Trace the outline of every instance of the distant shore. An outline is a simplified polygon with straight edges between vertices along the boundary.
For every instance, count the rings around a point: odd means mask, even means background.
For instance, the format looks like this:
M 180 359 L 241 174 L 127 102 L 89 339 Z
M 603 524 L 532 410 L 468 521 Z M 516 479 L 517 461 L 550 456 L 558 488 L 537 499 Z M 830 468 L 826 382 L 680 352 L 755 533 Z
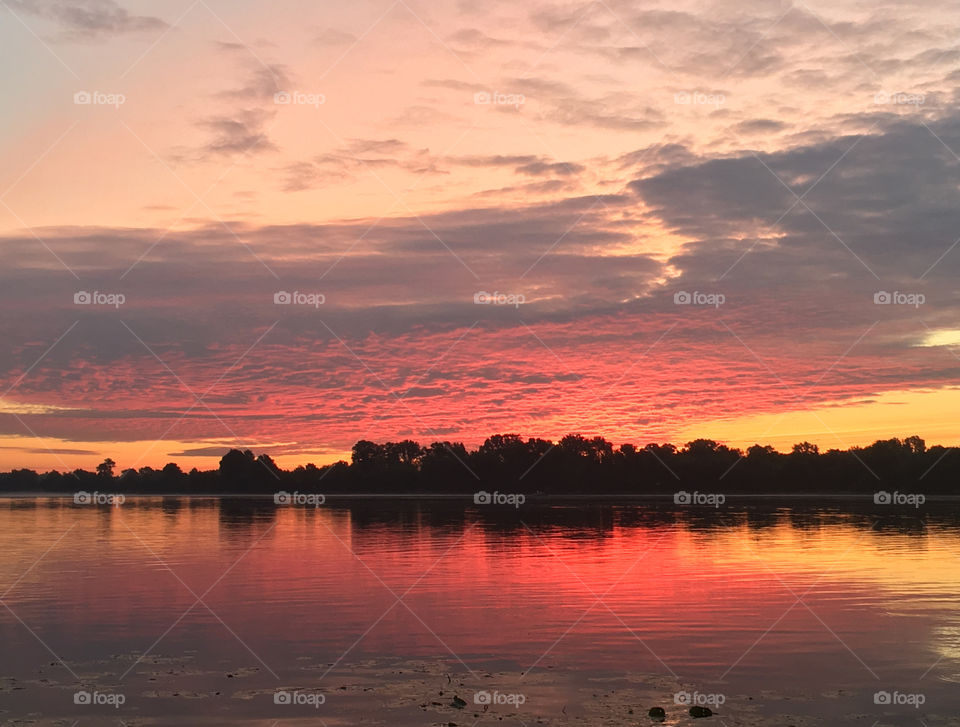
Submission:
M 561 505 L 565 503 L 592 503 L 606 505 L 655 505 L 660 509 L 682 511 L 728 511 L 756 505 L 806 506 L 852 504 L 871 510 L 883 508 L 883 512 L 912 512 L 928 505 L 960 505 L 960 495 L 932 495 L 927 497 L 923 505 L 918 507 L 904 505 L 892 507 L 878 503 L 860 493 L 733 493 L 727 495 L 724 503 L 718 506 L 702 504 L 678 503 L 671 494 L 596 493 L 590 494 L 527 494 L 522 507 Z M 293 502 L 276 502 L 276 493 L 215 492 L 124 492 L 117 490 L 108 495 L 123 495 L 126 500 L 171 499 L 210 499 L 248 501 L 255 504 L 309 508 L 355 501 L 392 501 L 452 503 L 498 511 L 520 509 L 512 505 L 493 505 L 476 502 L 472 494 L 427 492 L 421 493 L 332 493 L 323 495 L 324 503 L 304 504 Z M 77 492 L 22 491 L 18 492 L 0 492 L 0 500 L 55 499 L 76 499 Z M 93 503 L 75 502 L 79 505 L 98 504 L 107 507 L 108 503 Z
M 0 494 L 45 495 L 76 495 L 79 504 L 109 504 L 119 496 L 160 495 L 175 497 L 273 497 L 278 505 L 321 505 L 328 499 L 471 500 L 477 505 L 515 507 L 528 503 L 576 501 L 656 503 L 703 509 L 762 503 L 863 502 L 891 509 L 917 509 L 933 502 L 948 503 L 960 499 L 960 449 L 927 445 L 919 436 L 879 441 L 867 447 L 822 451 L 815 445 L 802 441 L 787 454 L 759 444 L 742 451 L 711 440 L 697 439 L 679 447 L 671 444 L 615 445 L 603 438 L 569 435 L 556 442 L 510 434 L 491 436 L 474 451 L 457 442 L 435 442 L 425 447 L 412 440 L 381 443 L 359 440 L 353 447 L 350 463 L 342 461 L 320 467 L 309 464 L 285 471 L 269 455 L 234 449 L 225 452 L 216 470 L 186 472 L 173 461 L 160 468 L 122 469 L 108 457 L 94 471 L 46 472 L 18 469 L 0 474 Z

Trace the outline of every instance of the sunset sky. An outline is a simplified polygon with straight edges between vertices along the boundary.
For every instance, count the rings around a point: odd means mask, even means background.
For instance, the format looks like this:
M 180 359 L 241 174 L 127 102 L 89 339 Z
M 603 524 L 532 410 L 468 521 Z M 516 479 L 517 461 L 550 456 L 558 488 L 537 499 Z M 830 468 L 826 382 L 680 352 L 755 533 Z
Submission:
M 912 433 L 946 446 L 960 440 L 960 147 L 958 3 L 828 2 L 432 2 L 409 0 L 339 3 L 194 0 L 0 0 L 0 334 L 0 468 L 73 469 L 113 456 L 120 468 L 164 465 L 211 467 L 229 446 L 270 453 L 284 466 L 346 458 L 356 439 L 479 442 L 496 431 L 556 439 L 570 431 L 638 444 L 709 437 L 743 448 L 757 442 L 785 449 L 802 439 L 837 449 Z

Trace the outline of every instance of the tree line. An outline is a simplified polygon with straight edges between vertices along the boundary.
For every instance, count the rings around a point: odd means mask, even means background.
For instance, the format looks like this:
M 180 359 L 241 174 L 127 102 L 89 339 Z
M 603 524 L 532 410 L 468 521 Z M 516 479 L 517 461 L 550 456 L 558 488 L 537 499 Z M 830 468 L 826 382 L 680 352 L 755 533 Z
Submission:
M 0 492 L 43 492 L 108 491 L 127 493 L 209 494 L 266 494 L 289 491 L 335 494 L 366 493 L 397 494 L 464 494 L 485 490 L 551 495 L 667 495 L 682 489 L 730 493 L 800 495 L 809 494 L 856 494 L 895 489 L 945 495 L 960 494 L 960 458 L 954 448 L 927 446 L 919 436 L 880 440 L 868 446 L 823 451 L 807 441 L 794 445 L 788 454 L 757 443 L 744 451 L 707 439 L 696 439 L 679 447 L 672 444 L 614 445 L 604 438 L 570 434 L 556 441 L 498 433 L 471 451 L 461 442 L 435 442 L 425 447 L 412 440 L 382 443 L 360 440 L 352 447 L 351 460 L 320 466 L 307 464 L 288 471 L 280 468 L 269 455 L 233 448 L 222 457 L 217 470 L 185 472 L 174 462 L 162 467 L 118 470 L 110 458 L 92 471 L 38 473 L 24 468 L 0 474 Z

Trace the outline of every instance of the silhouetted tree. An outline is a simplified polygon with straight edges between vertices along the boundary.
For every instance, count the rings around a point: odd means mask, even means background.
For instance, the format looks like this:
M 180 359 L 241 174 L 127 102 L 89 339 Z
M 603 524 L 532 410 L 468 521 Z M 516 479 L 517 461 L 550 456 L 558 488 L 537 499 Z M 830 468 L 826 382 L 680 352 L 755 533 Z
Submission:
M 159 470 L 148 466 L 124 470 L 119 478 L 114 477 L 115 462 L 108 458 L 92 472 L 81 470 L 63 474 L 55 471 L 42 474 L 23 468 L 0 474 L 0 492 L 69 492 L 110 487 L 122 492 L 221 494 L 238 493 L 273 493 L 282 489 L 329 493 L 472 493 L 480 489 L 549 494 L 577 493 L 668 494 L 682 489 L 739 493 L 796 493 L 855 494 L 865 499 L 879 489 L 921 490 L 926 494 L 957 494 L 960 457 L 954 449 L 938 446 L 928 448 L 920 436 L 879 440 L 868 446 L 822 452 L 816 445 L 801 441 L 785 455 L 768 446 L 752 445 L 745 453 L 710 439 L 694 439 L 679 449 L 671 444 L 650 443 L 641 448 L 627 442 L 615 448 L 607 439 L 572 433 L 555 442 L 512 434 L 491 435 L 473 452 L 460 442 L 434 442 L 425 448 L 410 439 L 380 444 L 362 439 L 353 446 L 350 463 L 339 462 L 321 467 L 309 464 L 285 472 L 268 454 L 255 455 L 249 450 L 230 449 L 221 459 L 217 470 L 184 472 L 172 461 Z
M 113 479 L 114 470 L 116 463 L 110 458 L 106 458 L 103 462 L 96 467 L 96 472 L 99 477 L 106 479 Z

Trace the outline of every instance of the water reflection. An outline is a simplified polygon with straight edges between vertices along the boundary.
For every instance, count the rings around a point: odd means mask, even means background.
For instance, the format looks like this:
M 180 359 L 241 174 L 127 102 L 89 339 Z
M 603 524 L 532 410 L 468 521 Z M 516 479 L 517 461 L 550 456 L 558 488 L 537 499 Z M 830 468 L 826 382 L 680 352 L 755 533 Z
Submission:
M 801 679 L 808 690 L 871 689 L 879 681 L 908 685 L 922 679 L 932 691 L 960 675 L 960 513 L 950 511 L 880 518 L 868 509 L 753 509 L 691 512 L 673 508 L 587 505 L 493 509 L 453 502 L 378 501 L 332 502 L 321 508 L 277 506 L 268 499 L 169 499 L 132 497 L 122 507 L 91 507 L 60 499 L 0 501 L 0 592 L 11 610 L 0 621 L 0 673 L 26 681 L 51 668 L 51 649 L 77 672 L 101 673 L 116 681 L 144 653 L 181 658 L 218 674 L 241 665 L 290 679 L 305 665 L 389 658 L 439 659 L 475 665 L 507 664 L 515 671 L 571 668 L 584 675 L 633 671 L 725 683 L 730 690 L 787 689 Z M 128 677 L 137 689 L 148 688 L 149 674 L 139 667 Z

